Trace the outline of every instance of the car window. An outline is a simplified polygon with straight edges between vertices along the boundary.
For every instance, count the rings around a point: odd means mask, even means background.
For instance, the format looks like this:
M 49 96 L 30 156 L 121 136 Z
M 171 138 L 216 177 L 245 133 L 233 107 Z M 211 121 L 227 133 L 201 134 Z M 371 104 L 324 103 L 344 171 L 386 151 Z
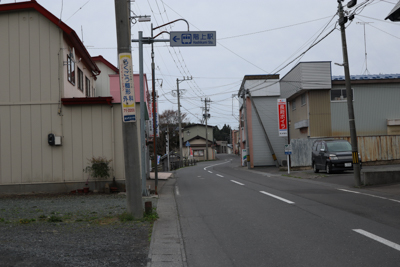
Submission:
M 321 149 L 325 150 L 325 144 L 323 144 L 325 143 L 321 144 Z
M 348 142 L 330 142 L 332 143 L 327 143 L 328 150 L 331 152 L 337 152 L 352 151 L 351 144 Z
M 317 147 L 317 151 L 320 151 L 321 147 L 321 143 L 318 143 Z

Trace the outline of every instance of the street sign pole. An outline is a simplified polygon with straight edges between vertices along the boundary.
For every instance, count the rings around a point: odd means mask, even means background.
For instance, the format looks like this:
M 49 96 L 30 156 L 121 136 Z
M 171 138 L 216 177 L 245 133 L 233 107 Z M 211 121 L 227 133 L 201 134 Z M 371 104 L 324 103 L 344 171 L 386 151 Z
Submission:
M 125 182 L 127 197 L 127 212 L 133 215 L 137 220 L 143 217 L 140 171 L 138 172 L 140 159 L 139 158 L 139 152 L 137 130 L 137 124 L 133 120 L 133 116 L 129 115 L 125 118 L 122 110 L 122 118 L 124 121 L 122 125 L 124 152 L 125 174 Z M 123 0 L 115 0 L 116 25 L 117 35 L 118 51 L 119 57 L 126 54 L 131 55 L 130 34 L 130 20 L 128 15 L 130 12 L 130 3 Z M 128 81 L 132 75 L 132 86 L 133 84 L 133 78 L 132 69 L 129 65 L 129 60 L 124 61 L 122 58 L 121 60 L 125 65 Z M 120 82 L 121 89 L 127 87 Z M 128 88 L 132 90 L 134 97 L 134 88 Z M 123 99 L 121 99 L 121 106 L 123 106 Z M 120 69 L 120 73 L 124 70 Z M 128 106 L 130 105 L 127 101 Z

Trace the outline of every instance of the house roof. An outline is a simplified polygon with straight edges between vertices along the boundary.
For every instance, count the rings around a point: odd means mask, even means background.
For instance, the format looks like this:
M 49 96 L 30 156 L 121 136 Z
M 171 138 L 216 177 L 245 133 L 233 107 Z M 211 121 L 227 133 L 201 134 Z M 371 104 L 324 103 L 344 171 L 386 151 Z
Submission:
M 119 69 L 116 67 L 102 56 L 100 55 L 98 56 L 92 57 L 93 61 L 97 62 L 97 61 L 101 62 L 111 69 L 112 70 L 117 74 L 119 74 Z
M 365 84 L 370 83 L 368 84 L 383 83 L 400 83 L 400 74 L 371 74 L 367 75 L 350 75 L 351 80 L 352 84 Z M 343 84 L 345 83 L 345 76 L 332 76 L 332 85 Z
M 400 79 L 400 74 L 369 74 L 367 75 L 350 75 L 351 80 L 367 80 L 384 79 Z M 332 76 L 332 80 L 345 80 L 345 76 Z
M 190 144 L 190 141 L 194 140 L 201 139 L 205 141 L 207 139 L 203 137 L 202 137 L 198 135 L 194 137 L 185 141 L 185 142 L 189 141 Z M 209 143 L 213 143 L 213 141 L 209 139 L 208 140 Z
M 73 30 L 67 25 L 39 4 L 34 0 L 31 1 L 14 3 L 4 4 L 0 4 L 0 13 L 7 12 L 17 11 L 22 10 L 35 10 L 41 14 L 58 27 L 63 30 L 64 36 L 72 45 L 82 58 L 83 62 L 85 62 L 92 71 L 94 75 L 100 74 L 100 70 L 93 60 L 78 36 L 74 30 Z
M 275 79 L 279 79 L 280 75 L 278 74 L 257 74 L 255 75 L 245 75 L 242 81 L 240 88 L 239 87 L 238 97 L 241 97 L 242 93 L 242 92 L 244 89 L 244 85 L 247 80 L 262 80 Z
M 190 124 L 192 125 L 188 125 L 183 128 L 184 129 L 185 129 L 197 126 L 204 126 L 205 128 L 205 125 L 203 124 Z M 209 127 L 213 128 L 216 126 L 207 125 L 207 127 Z

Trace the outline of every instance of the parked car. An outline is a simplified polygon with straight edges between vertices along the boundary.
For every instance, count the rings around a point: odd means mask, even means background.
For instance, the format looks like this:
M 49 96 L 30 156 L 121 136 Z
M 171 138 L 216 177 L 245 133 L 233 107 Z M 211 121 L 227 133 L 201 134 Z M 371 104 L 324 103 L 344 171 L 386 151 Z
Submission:
M 312 166 L 315 173 L 319 172 L 319 170 L 326 170 L 327 174 L 332 173 L 332 171 L 338 171 L 353 170 L 352 148 L 349 142 L 345 140 L 318 140 L 314 142 L 312 150 Z M 359 157 L 360 166 L 361 168 L 361 160 Z

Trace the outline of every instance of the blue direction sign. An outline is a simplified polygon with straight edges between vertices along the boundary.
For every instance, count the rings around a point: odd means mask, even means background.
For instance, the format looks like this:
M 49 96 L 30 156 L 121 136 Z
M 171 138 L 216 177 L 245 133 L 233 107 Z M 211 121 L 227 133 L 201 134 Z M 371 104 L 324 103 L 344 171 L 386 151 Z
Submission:
M 171 47 L 176 46 L 186 47 L 187 46 L 216 46 L 216 31 L 178 31 L 176 32 L 170 32 L 170 45 Z

